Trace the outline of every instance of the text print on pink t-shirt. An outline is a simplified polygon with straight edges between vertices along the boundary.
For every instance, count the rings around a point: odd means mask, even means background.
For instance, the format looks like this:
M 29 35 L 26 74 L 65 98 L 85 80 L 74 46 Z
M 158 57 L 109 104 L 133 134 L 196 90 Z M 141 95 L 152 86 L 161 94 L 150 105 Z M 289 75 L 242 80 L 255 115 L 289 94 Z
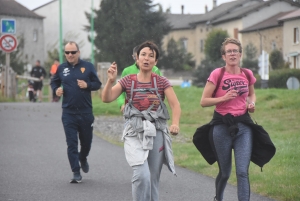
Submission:
M 225 71 L 223 76 L 218 89 L 217 89 L 215 97 L 221 97 L 225 95 L 228 91 L 233 90 L 237 90 L 237 97 L 231 100 L 220 103 L 216 105 L 216 109 L 215 110 L 219 113 L 225 116 L 228 112 L 234 116 L 238 116 L 242 115 L 246 112 L 247 108 L 246 104 L 246 100 L 248 96 L 249 92 L 249 86 L 255 83 L 256 79 L 253 75 L 252 71 L 246 69 L 249 73 L 251 79 L 250 79 L 250 85 L 248 80 L 246 75 L 242 72 L 239 74 L 231 74 L 226 72 Z M 221 72 L 220 68 L 216 68 L 211 74 L 207 80 L 211 82 L 215 85 L 217 85 L 217 82 L 219 78 Z

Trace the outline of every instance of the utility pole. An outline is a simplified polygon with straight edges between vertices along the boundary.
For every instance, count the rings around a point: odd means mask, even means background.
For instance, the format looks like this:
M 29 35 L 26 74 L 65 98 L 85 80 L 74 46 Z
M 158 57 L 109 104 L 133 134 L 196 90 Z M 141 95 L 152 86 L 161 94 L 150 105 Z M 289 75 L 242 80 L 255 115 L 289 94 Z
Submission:
M 60 63 L 63 63 L 63 46 L 62 31 L 62 0 L 59 0 L 59 59 Z
M 93 0 L 91 0 L 91 63 L 94 64 L 94 11 Z

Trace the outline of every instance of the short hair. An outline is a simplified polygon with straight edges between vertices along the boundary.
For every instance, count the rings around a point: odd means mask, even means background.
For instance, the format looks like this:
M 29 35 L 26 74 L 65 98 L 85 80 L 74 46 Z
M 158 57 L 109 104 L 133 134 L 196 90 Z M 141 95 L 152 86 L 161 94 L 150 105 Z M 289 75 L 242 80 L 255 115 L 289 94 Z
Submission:
M 239 52 L 242 53 L 242 46 L 239 40 L 234 38 L 225 38 L 224 42 L 222 44 L 220 51 L 221 51 L 221 55 L 225 55 L 225 46 L 230 43 L 237 45 L 239 48 Z
M 133 55 L 137 53 L 139 46 L 140 45 L 136 46 L 133 48 Z
M 67 42 L 65 46 L 68 44 L 72 44 L 70 45 L 74 44 L 75 44 L 75 45 L 77 49 L 77 51 L 79 51 L 79 47 L 77 43 L 73 41 L 68 41 L 70 42 Z
M 40 60 L 36 60 L 36 62 L 40 64 Z
M 139 46 L 137 53 L 137 55 L 139 55 L 141 50 L 146 47 L 151 48 L 149 49 L 156 52 L 156 56 L 155 60 L 158 60 L 159 56 L 159 52 L 158 47 L 154 42 L 150 41 L 146 41 L 140 45 Z

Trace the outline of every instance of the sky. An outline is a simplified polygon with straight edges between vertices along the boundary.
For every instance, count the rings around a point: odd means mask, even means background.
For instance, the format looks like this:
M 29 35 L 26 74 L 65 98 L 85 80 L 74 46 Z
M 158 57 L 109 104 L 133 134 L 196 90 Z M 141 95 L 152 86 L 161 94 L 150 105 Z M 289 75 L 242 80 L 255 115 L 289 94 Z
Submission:
M 170 7 L 171 7 L 171 13 L 176 14 L 180 14 L 181 12 L 181 5 L 184 5 L 184 13 L 187 14 L 200 14 L 205 12 L 205 5 L 207 5 L 208 9 L 208 10 L 212 10 L 213 0 L 153 0 L 153 4 L 158 3 L 162 4 L 163 8 L 163 10 L 165 10 Z M 52 0 L 15 0 L 24 6 L 31 10 L 51 1 Z M 217 5 L 224 3 L 234 1 L 232 0 L 217 0 Z

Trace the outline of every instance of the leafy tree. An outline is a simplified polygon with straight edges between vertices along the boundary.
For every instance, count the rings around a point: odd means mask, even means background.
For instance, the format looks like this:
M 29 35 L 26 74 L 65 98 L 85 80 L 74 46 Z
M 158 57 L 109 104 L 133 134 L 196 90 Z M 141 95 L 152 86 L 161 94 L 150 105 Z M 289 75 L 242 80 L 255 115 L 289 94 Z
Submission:
M 152 0 L 101 0 L 100 9 L 95 11 L 96 16 L 94 22 L 94 28 L 96 35 L 94 42 L 95 46 L 98 50 L 95 55 L 95 59 L 98 61 L 110 61 L 108 62 L 117 61 L 119 73 L 127 66 L 133 63 L 131 55 L 133 47 L 140 44 L 146 40 L 150 40 L 156 43 L 160 49 L 162 42 L 163 36 L 169 32 L 170 26 L 166 21 L 161 9 L 157 11 L 153 10 L 156 5 L 152 5 Z M 91 14 L 85 13 L 89 21 L 90 21 Z M 90 31 L 90 26 L 86 26 L 86 30 Z
M 195 61 L 193 59 L 192 61 L 193 56 L 191 53 L 187 53 L 185 49 L 181 46 L 173 39 L 174 38 L 170 39 L 167 45 L 167 49 L 166 54 L 163 58 L 161 62 L 161 65 L 162 63 L 164 69 L 172 69 L 175 71 L 185 70 L 189 70 L 193 69 L 195 65 Z
M 269 56 L 269 61 L 272 68 L 274 70 L 280 69 L 284 68 L 284 61 L 283 57 L 282 52 L 277 49 L 276 49 L 272 51 Z
M 222 56 L 220 50 L 221 46 L 225 39 L 229 37 L 227 31 L 219 29 L 213 29 L 207 36 L 207 38 L 205 42 L 204 53 L 205 51 L 206 58 L 216 61 L 222 59 Z
M 194 85 L 199 87 L 203 87 L 205 84 L 207 80 L 207 79 L 212 71 L 217 68 L 225 65 L 224 61 L 220 59 L 215 61 L 207 58 L 203 60 L 202 59 L 200 66 L 199 65 L 194 74 L 193 86 Z
M 24 70 L 24 67 L 26 63 L 22 61 L 22 54 L 24 47 L 24 39 L 25 38 L 21 37 L 19 38 L 18 39 L 18 45 L 17 50 L 10 53 L 10 66 L 16 73 L 20 75 L 23 74 Z M 4 51 L 0 51 L 0 66 L 3 65 L 3 66 L 7 64 L 5 64 L 6 58 L 6 54 Z M 3 60 L 3 64 L 2 62 Z
M 257 50 L 255 46 L 251 42 L 245 47 L 244 52 L 245 57 L 242 61 L 242 66 L 246 68 L 251 69 L 254 74 L 257 74 L 258 72 L 258 59 L 256 59 Z
M 225 65 L 220 50 L 221 46 L 225 39 L 229 37 L 227 31 L 224 31 L 219 29 L 215 29 L 208 34 L 205 43 L 205 48 L 204 50 L 206 58 L 203 60 L 201 62 L 194 74 L 194 76 L 193 85 L 198 86 L 204 86 L 206 82 L 206 81 L 210 74 L 214 69 Z

